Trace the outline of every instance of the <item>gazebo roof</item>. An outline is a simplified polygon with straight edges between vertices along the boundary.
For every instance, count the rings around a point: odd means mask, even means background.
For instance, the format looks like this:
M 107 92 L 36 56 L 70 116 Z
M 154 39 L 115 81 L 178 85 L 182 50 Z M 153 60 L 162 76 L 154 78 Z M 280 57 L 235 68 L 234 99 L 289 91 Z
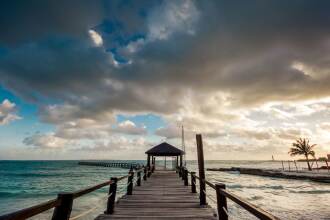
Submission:
M 146 154 L 154 156 L 179 156 L 184 154 L 185 153 L 181 150 L 165 142 L 164 142 L 160 144 L 156 146 L 155 146 L 147 151 L 146 150 Z

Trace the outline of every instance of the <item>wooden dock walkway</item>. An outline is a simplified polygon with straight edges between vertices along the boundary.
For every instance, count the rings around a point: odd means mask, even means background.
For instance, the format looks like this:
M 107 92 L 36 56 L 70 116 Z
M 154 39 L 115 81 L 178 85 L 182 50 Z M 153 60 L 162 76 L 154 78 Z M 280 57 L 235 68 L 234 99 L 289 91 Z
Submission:
M 125 219 L 202 219 L 217 219 L 216 215 L 216 211 L 209 206 L 200 206 L 200 201 L 197 193 L 192 193 L 190 187 L 184 185 L 182 181 L 174 171 L 157 171 L 146 181 L 144 181 L 142 186 L 134 186 L 133 195 L 126 195 L 119 199 L 116 204 L 114 212 L 112 215 L 102 214 L 97 217 L 96 220 Z
M 109 187 L 107 198 L 107 204 L 104 213 L 96 217 L 96 220 L 127 219 L 158 219 L 162 220 L 171 219 L 210 219 L 229 220 L 229 214 L 227 204 L 227 199 L 229 199 L 259 219 L 264 220 L 278 220 L 277 217 L 247 201 L 227 190 L 225 183 L 213 183 L 207 180 L 205 175 L 202 138 L 199 133 L 196 137 L 198 154 L 198 164 L 199 176 L 194 171 L 190 171 L 182 164 L 182 156 L 184 152 L 166 143 L 163 143 L 146 152 L 148 154 L 147 165 L 134 170 L 132 165 L 127 175 L 119 177 L 111 177 L 110 180 L 76 191 L 59 193 L 56 198 L 33 206 L 0 216 L 0 220 L 24 220 L 32 217 L 49 210 L 53 209 L 52 220 L 73 220 L 80 219 L 84 216 L 93 211 L 99 204 L 71 218 L 71 216 L 74 200 L 104 187 Z M 178 173 L 174 171 L 164 170 L 155 170 L 155 156 L 176 156 L 176 169 Z M 217 211 L 213 210 L 207 203 L 206 184 L 210 190 L 215 190 L 216 195 Z M 116 195 L 118 182 L 127 181 L 126 190 L 126 194 L 122 197 L 116 200 Z M 113 164 L 100 162 L 90 162 L 81 165 L 112 166 L 129 166 L 119 162 Z M 197 193 L 197 180 L 199 184 Z M 178 160 L 180 156 L 180 164 Z M 190 174 L 190 182 L 188 177 Z

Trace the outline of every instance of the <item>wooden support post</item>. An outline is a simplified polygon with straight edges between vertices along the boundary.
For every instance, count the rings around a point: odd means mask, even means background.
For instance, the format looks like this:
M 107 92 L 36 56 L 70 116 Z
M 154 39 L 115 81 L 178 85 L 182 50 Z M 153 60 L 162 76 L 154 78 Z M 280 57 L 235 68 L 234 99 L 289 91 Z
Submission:
M 181 175 L 183 181 L 185 178 L 185 174 L 184 167 L 181 167 Z
M 109 195 L 107 203 L 107 208 L 105 212 L 103 213 L 108 214 L 113 214 L 114 210 L 116 195 L 117 187 L 117 183 L 118 179 L 116 177 L 112 177 L 111 180 L 111 182 L 109 190 Z
M 137 174 L 137 186 L 141 186 L 141 171 L 138 171 Z
M 325 162 L 327 167 L 328 173 L 330 171 L 329 168 L 328 161 L 326 160 Z
M 207 205 L 206 199 L 206 195 L 205 190 L 206 192 L 205 177 L 204 162 L 203 147 L 202 136 L 201 134 L 197 134 L 196 136 L 197 146 L 198 165 L 199 169 L 200 185 L 200 205 Z
M 182 177 L 182 167 L 178 167 L 179 177 Z
M 133 183 L 134 173 L 133 171 L 129 171 L 128 181 L 127 186 L 127 195 L 132 195 L 133 187 Z
M 181 168 L 183 164 L 182 155 L 180 155 L 180 166 Z
M 156 157 L 152 156 L 152 163 L 151 172 L 154 173 L 155 167 L 155 158 Z
M 318 161 L 315 157 L 314 155 L 315 162 L 317 167 L 317 172 L 321 171 L 319 170 Z
M 178 173 L 177 167 L 178 169 L 178 156 L 176 156 L 176 173 Z
M 154 171 L 156 167 L 156 157 L 154 157 Z
M 187 186 L 188 186 L 188 171 L 185 167 L 184 169 L 184 185 Z
M 151 168 L 150 167 L 150 155 L 148 153 L 147 160 L 147 167 Z
M 298 172 L 298 168 L 295 160 L 294 159 L 294 164 L 296 168 L 296 172 Z
M 60 193 L 57 198 L 60 200 L 60 205 L 56 207 L 55 208 L 53 213 L 52 220 L 69 220 L 71 215 L 73 200 L 73 194 L 71 193 Z
M 155 158 L 156 157 L 152 156 L 151 161 L 152 166 L 151 167 L 151 171 L 152 173 L 155 172 Z
M 195 172 L 191 172 L 191 189 L 192 193 L 196 193 L 197 192 L 196 189 L 196 179 L 195 175 L 196 173 Z
M 220 193 L 221 189 L 226 189 L 225 184 L 216 184 L 217 203 L 218 214 L 218 218 L 222 220 L 228 220 L 227 201 L 226 197 Z
M 147 179 L 147 167 L 144 167 L 144 173 L 143 180 L 146 181 Z
M 152 169 L 148 168 L 147 173 L 147 174 L 148 179 L 151 175 L 151 170 Z

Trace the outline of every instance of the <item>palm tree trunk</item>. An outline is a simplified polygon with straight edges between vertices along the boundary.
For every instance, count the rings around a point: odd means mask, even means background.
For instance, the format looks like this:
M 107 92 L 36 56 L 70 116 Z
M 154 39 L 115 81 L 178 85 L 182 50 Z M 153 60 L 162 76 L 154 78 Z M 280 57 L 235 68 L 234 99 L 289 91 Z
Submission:
M 312 169 L 310 165 L 308 155 L 305 155 L 308 167 L 308 170 L 311 171 L 312 171 Z

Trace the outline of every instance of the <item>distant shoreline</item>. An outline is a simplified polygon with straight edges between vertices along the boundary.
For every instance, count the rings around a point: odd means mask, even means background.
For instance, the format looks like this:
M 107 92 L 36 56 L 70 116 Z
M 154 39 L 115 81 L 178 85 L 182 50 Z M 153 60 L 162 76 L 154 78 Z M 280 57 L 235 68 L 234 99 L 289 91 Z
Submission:
M 311 172 L 307 171 L 302 171 L 298 172 L 294 171 L 286 171 L 271 169 L 264 169 L 248 168 L 236 167 L 233 167 L 229 168 L 207 168 L 207 171 L 212 171 L 233 172 L 238 172 L 241 174 L 270 177 L 278 178 L 293 179 L 302 179 L 325 183 L 330 183 L 330 174 L 326 172 L 322 173 Z

